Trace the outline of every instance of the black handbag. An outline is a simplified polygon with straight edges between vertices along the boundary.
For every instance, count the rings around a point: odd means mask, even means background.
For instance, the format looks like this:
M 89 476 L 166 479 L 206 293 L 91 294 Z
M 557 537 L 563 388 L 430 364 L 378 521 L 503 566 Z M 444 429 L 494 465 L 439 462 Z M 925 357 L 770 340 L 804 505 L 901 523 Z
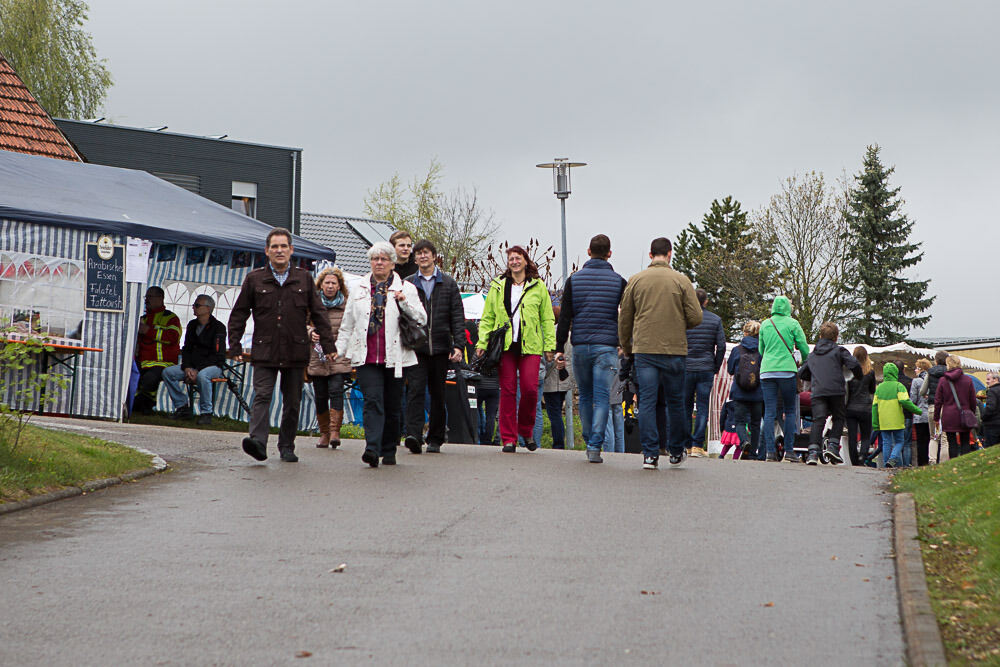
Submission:
M 397 310 L 399 314 L 398 321 L 400 340 L 403 346 L 412 350 L 416 350 L 426 348 L 428 344 L 428 335 L 426 325 L 421 325 L 414 319 L 403 309 L 397 304 Z
M 506 332 L 510 329 L 513 317 L 513 313 L 519 308 L 524 296 L 523 291 L 521 296 L 512 310 L 508 315 L 510 319 L 503 325 L 488 334 L 487 342 L 487 346 L 484 354 L 474 359 L 474 369 L 480 373 L 489 373 L 498 367 L 504 350 Z

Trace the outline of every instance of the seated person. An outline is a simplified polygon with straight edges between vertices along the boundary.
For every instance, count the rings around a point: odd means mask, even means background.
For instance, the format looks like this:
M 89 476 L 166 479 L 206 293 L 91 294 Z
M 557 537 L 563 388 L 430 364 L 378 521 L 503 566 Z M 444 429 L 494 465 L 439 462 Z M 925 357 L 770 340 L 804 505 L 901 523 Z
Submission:
M 153 286 L 148 288 L 145 297 L 146 312 L 139 321 L 136 360 L 139 366 L 140 376 L 132 412 L 151 415 L 156 402 L 156 394 L 164 369 L 178 363 L 180 349 L 181 327 L 179 317 L 164 307 L 164 292 L 161 287 Z
M 188 418 L 193 416 L 185 384 L 196 384 L 199 392 L 199 424 L 211 424 L 213 407 L 212 379 L 220 377 L 225 357 L 227 327 L 213 316 L 215 302 L 212 297 L 203 294 L 196 297 L 193 307 L 196 317 L 188 323 L 181 355 L 181 363 L 167 368 L 163 371 L 162 378 L 175 407 L 173 418 Z

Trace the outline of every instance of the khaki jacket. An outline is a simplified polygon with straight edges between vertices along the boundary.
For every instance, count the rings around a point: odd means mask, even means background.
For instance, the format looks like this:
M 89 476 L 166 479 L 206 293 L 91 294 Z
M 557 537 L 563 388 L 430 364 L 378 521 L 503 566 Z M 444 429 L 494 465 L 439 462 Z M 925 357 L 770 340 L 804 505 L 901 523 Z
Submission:
M 690 281 L 687 277 L 672 269 L 666 261 L 654 261 L 644 270 L 632 276 L 629 280 L 622 297 L 618 326 L 620 343 L 626 355 L 648 354 L 687 355 L 687 331 L 702 322 L 702 310 Z
M 324 356 L 319 354 L 313 344 L 307 372 L 310 376 L 327 376 L 335 374 L 350 374 L 352 369 L 349 360 L 343 357 L 338 358 L 337 361 L 331 362 Z M 332 334 L 336 340 L 344 313 L 344 303 L 340 307 L 328 308 L 325 313 L 330 325 Z M 314 327 L 310 326 L 307 330 L 310 334 L 314 331 Z

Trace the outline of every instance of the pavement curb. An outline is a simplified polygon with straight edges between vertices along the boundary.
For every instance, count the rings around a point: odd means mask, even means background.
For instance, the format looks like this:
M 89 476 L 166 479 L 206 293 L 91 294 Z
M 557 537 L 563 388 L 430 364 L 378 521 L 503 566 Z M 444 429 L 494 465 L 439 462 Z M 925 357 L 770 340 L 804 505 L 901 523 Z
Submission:
M 48 493 L 30 497 L 22 501 L 0 504 L 0 516 L 21 510 L 27 509 L 67 498 L 78 496 L 98 490 L 134 481 L 166 470 L 167 466 L 153 467 L 126 473 L 120 476 L 90 481 L 79 486 L 68 487 Z
M 915 667 L 947 665 L 943 644 L 935 615 L 931 607 L 926 582 L 926 578 L 918 535 L 915 503 L 911 493 L 902 493 L 894 495 L 894 541 L 897 581 L 908 662 Z

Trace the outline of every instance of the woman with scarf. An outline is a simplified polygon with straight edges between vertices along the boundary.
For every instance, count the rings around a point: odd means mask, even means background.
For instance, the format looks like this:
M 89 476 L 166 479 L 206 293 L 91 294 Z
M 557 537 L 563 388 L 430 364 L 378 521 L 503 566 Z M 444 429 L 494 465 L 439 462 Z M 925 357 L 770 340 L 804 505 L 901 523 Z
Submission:
M 556 341 L 553 309 L 548 291 L 539 277 L 537 266 L 529 258 L 526 250 L 520 246 L 512 246 L 507 250 L 508 268 L 503 274 L 491 282 L 485 302 L 483 315 L 480 324 L 476 355 L 480 356 L 485 352 L 491 331 L 507 326 L 499 369 L 500 399 L 500 432 L 503 453 L 515 453 L 518 435 L 524 439 L 524 445 L 530 452 L 538 448 L 533 433 L 535 425 L 541 356 L 544 352 L 547 363 L 553 360 Z M 520 402 L 515 398 L 520 388 Z
M 335 362 L 328 361 L 319 344 L 319 335 L 310 324 L 309 333 L 313 347 L 307 372 L 314 390 L 317 419 L 321 438 L 315 445 L 320 448 L 338 447 L 340 443 L 340 429 L 343 421 L 344 407 L 344 382 L 351 369 L 349 362 L 345 359 L 339 359 Z M 341 270 L 335 267 L 325 269 L 319 274 L 316 283 L 334 337 L 336 337 L 340 328 L 348 292 Z
M 374 468 L 378 467 L 380 458 L 383 465 L 396 465 L 395 456 L 401 430 L 401 402 L 403 382 L 403 368 L 417 364 L 416 352 L 402 345 L 399 330 L 399 320 L 401 311 L 421 325 L 427 324 L 426 314 L 414 285 L 401 279 L 393 270 L 396 260 L 395 249 L 388 243 L 380 240 L 367 251 L 372 271 L 363 278 L 361 284 L 347 299 L 337 341 L 337 355 L 347 357 L 354 368 L 364 397 L 363 420 L 366 443 L 362 461 Z

